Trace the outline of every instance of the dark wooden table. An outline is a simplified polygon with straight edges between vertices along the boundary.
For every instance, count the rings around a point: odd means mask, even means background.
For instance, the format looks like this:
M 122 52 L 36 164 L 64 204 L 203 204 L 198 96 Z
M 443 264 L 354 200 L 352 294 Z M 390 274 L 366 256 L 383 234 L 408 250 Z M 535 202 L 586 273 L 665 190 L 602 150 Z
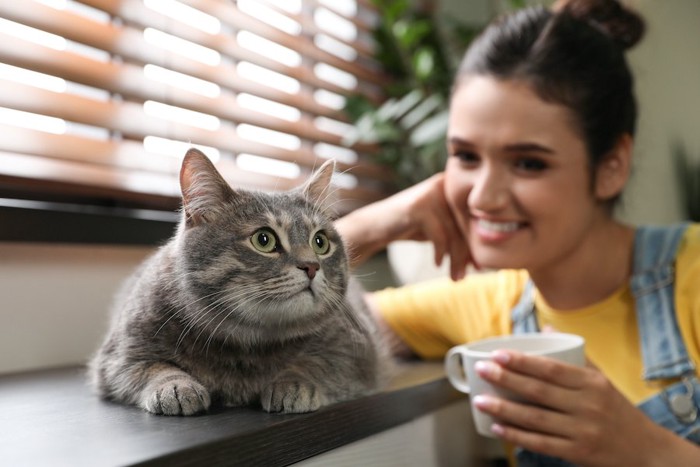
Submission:
M 268 414 L 252 408 L 224 409 L 205 415 L 192 417 L 168 417 L 151 415 L 137 408 L 122 406 L 100 400 L 92 394 L 85 380 L 84 369 L 78 367 L 4 376 L 0 376 L 0 466 L 86 466 L 161 465 L 174 466 L 195 465 L 199 466 L 234 465 L 269 466 L 288 465 L 402 424 L 438 409 L 465 396 L 453 390 L 443 376 L 441 363 L 418 363 L 405 366 L 389 389 L 381 393 L 323 408 L 315 413 L 298 415 Z

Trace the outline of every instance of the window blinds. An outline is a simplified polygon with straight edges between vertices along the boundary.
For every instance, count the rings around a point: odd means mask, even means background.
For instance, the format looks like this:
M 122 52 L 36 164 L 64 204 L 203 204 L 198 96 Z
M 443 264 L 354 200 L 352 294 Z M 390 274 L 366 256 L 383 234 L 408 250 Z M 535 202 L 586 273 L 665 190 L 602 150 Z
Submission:
M 83 0 L 0 1 L 0 196 L 14 193 L 47 199 L 71 199 L 85 202 L 167 209 L 176 207 L 179 199 L 178 168 L 187 147 L 195 146 L 206 152 L 232 186 L 278 190 L 298 185 L 326 158 L 336 159 L 342 212 L 386 196 L 391 184 L 391 172 L 371 162 L 372 146 L 343 147 L 342 139 L 349 127 L 342 111 L 345 94 L 359 92 L 378 102 L 381 98 L 380 85 L 384 77 L 372 57 L 371 29 L 377 13 L 367 0 Z

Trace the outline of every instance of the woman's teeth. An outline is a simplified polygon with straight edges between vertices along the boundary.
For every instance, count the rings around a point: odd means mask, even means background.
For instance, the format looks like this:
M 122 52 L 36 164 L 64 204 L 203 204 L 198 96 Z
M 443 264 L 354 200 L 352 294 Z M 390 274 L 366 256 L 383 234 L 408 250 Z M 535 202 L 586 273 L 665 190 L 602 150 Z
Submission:
M 482 219 L 478 219 L 478 226 L 483 229 L 502 233 L 506 233 L 513 232 L 518 229 L 520 223 L 516 222 L 495 222 Z

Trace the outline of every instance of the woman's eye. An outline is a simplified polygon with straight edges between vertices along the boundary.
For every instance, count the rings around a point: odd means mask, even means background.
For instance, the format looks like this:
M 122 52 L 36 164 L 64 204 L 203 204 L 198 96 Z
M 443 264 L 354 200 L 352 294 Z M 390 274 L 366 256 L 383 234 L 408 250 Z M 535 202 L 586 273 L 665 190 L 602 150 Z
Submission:
M 537 172 L 545 170 L 548 166 L 545 162 L 539 159 L 535 158 L 523 158 L 516 161 L 516 168 L 526 171 L 531 172 Z
M 323 231 L 319 231 L 312 237 L 311 244 L 312 248 L 316 254 L 323 255 L 329 252 L 330 248 L 330 242 L 327 236 Z
M 278 250 L 278 244 L 277 239 L 275 235 L 270 229 L 264 228 L 256 231 L 251 237 L 251 242 L 255 249 L 262 252 L 267 253 L 274 252 Z
M 479 159 L 478 155 L 471 151 L 455 151 L 452 155 L 460 160 L 463 164 L 473 165 L 478 163 Z

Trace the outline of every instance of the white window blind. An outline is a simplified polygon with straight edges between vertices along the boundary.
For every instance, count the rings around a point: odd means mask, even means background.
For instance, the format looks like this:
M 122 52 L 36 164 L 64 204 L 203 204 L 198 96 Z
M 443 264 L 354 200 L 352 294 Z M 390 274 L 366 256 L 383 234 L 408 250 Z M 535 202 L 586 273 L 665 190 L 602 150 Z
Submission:
M 349 126 L 342 112 L 345 94 L 359 92 L 379 102 L 382 71 L 372 58 L 371 29 L 377 13 L 368 0 L 56 0 L 0 1 L 0 196 L 18 196 L 167 209 L 177 207 L 179 196 L 178 176 L 181 159 L 189 145 L 198 147 L 211 157 L 226 179 L 234 186 L 278 190 L 298 185 L 326 158 L 336 159 L 339 174 L 336 178 L 345 211 L 385 196 L 391 185 L 391 172 L 371 162 L 373 147 L 344 147 L 341 141 Z

